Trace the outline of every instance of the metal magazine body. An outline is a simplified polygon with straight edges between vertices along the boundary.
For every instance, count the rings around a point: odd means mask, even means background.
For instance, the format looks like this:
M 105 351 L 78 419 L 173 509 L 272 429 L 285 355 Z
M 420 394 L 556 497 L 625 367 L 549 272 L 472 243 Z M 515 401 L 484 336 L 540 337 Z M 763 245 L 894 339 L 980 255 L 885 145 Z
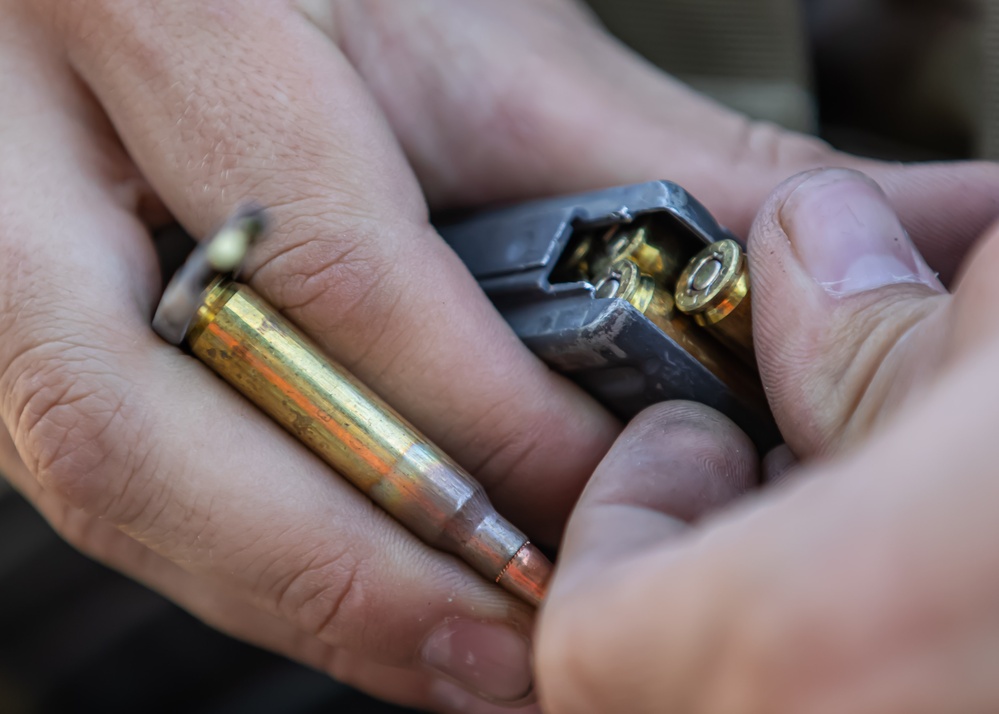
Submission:
M 594 237 L 642 227 L 666 261 L 679 267 L 666 270 L 666 280 L 677 280 L 676 271 L 712 244 L 736 239 L 715 221 L 708 211 L 680 186 L 663 180 L 511 206 L 438 225 L 441 234 L 461 258 L 508 323 L 529 348 L 555 370 L 570 377 L 622 419 L 628 419 L 652 403 L 680 399 L 701 402 L 725 414 L 746 431 L 762 451 L 781 441 L 752 364 L 719 366 L 697 346 L 703 344 L 712 355 L 723 349 L 704 329 L 678 315 L 666 322 L 602 286 L 605 282 L 574 268 Z M 670 305 L 675 286 L 666 285 Z

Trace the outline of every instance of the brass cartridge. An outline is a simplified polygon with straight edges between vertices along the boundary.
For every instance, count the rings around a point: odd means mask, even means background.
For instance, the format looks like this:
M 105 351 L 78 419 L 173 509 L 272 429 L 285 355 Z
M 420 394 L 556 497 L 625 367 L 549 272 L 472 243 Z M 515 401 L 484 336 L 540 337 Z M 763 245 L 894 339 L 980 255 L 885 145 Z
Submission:
M 524 534 L 495 511 L 482 486 L 375 394 L 357 380 L 247 286 L 214 274 L 213 240 L 199 248 L 168 288 L 154 321 L 157 331 L 171 342 L 187 341 L 192 353 L 422 540 L 434 547 L 459 557 L 483 575 L 534 606 L 541 602 L 553 566 Z M 261 230 L 259 216 L 249 212 L 232 219 L 220 233 Z
M 740 245 L 732 240 L 723 240 L 710 245 L 703 250 L 689 262 L 677 281 L 675 296 L 677 308 L 713 334 L 749 364 L 754 363 L 750 296 L 747 263 Z
M 672 293 L 658 286 L 652 276 L 645 274 L 634 261 L 622 260 L 608 268 L 606 274 L 594 288 L 594 296 L 600 298 L 619 298 L 627 301 L 656 325 L 668 336 L 739 394 L 757 400 L 765 400 L 757 380 L 733 351 L 711 337 L 688 316 L 678 309 Z

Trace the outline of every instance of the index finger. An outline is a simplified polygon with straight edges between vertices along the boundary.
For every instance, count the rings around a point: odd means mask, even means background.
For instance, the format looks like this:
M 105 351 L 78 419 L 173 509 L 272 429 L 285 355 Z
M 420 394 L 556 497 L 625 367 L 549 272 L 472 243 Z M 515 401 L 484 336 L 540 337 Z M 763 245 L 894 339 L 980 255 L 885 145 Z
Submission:
M 324 35 L 286 3 L 237 1 L 152 3 L 118 0 L 110 2 L 38 4 L 66 41 L 73 64 L 104 105 L 133 157 L 168 206 L 193 234 L 201 234 L 246 195 L 275 207 L 276 230 L 251 267 L 252 284 L 321 345 L 474 473 L 490 491 L 497 506 L 537 537 L 553 539 L 584 481 L 617 432 L 617 422 L 569 382 L 553 374 L 526 350 L 495 312 L 463 266 L 431 228 L 419 188 L 377 108 L 348 62 Z
M 702 405 L 679 401 L 664 403 L 647 409 L 631 422 L 597 469 L 579 501 L 568 525 L 548 603 L 557 602 L 561 593 L 571 593 L 588 580 L 599 580 L 601 573 L 620 560 L 684 532 L 687 525 L 752 488 L 759 481 L 757 452 L 748 438 L 727 418 Z
M 661 666 L 654 643 L 660 630 L 654 616 L 661 601 L 655 576 L 661 573 L 648 562 L 668 554 L 670 540 L 689 546 L 687 525 L 740 495 L 758 481 L 757 456 L 749 439 L 724 417 L 701 405 L 673 401 L 646 410 L 629 425 L 593 475 L 570 520 L 557 569 L 541 612 L 537 650 L 539 694 L 545 711 L 583 713 L 613 711 L 656 711 L 679 704 L 657 696 L 659 682 L 648 677 Z M 685 672 L 661 673 L 668 680 Z

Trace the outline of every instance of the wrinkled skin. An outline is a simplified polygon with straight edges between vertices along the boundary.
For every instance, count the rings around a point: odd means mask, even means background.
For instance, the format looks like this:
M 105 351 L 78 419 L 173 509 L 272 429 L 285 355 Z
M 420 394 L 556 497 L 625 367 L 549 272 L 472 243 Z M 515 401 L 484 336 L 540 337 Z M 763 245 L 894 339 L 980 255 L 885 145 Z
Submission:
M 281 0 L 90 0 L 0 0 L 0 359 L 0 413 L 6 432 L 0 467 L 64 537 L 83 551 L 135 577 L 226 632 L 297 659 L 388 700 L 441 711 L 494 711 L 496 700 L 518 702 L 531 686 L 528 642 L 534 614 L 456 561 L 424 547 L 195 362 L 155 337 L 147 325 L 160 289 L 149 231 L 172 217 L 201 236 L 247 196 L 273 207 L 276 231 L 254 256 L 249 280 L 263 295 L 481 479 L 500 509 L 542 543 L 557 543 L 573 503 L 622 427 L 577 388 L 547 370 L 517 341 L 428 223 L 428 210 L 510 200 L 656 178 L 682 182 L 732 228 L 744 235 L 772 187 L 797 172 L 828 164 L 862 168 L 878 179 L 933 266 L 949 277 L 964 250 L 992 219 L 999 172 L 987 165 L 906 168 L 851 159 L 809 139 L 752 123 L 697 96 L 621 48 L 575 5 L 561 0 L 289 2 Z M 744 477 L 722 494 L 684 512 L 690 519 L 732 498 L 753 480 Z M 731 433 L 712 416 L 701 416 L 711 433 Z M 484 664 L 469 672 L 468 654 Z M 544 690 L 555 697 L 557 675 Z

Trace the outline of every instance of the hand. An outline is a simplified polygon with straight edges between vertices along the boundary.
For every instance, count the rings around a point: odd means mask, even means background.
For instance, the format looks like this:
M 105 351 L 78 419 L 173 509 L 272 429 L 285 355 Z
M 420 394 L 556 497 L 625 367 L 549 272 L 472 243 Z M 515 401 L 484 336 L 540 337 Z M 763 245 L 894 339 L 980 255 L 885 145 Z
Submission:
M 0 407 L 11 441 L 0 467 L 73 544 L 164 593 L 217 627 L 310 664 L 388 699 L 429 708 L 466 708 L 450 679 L 493 699 L 517 699 L 527 690 L 530 613 L 452 559 L 426 549 L 192 360 L 156 339 L 147 325 L 159 290 L 148 231 L 171 215 L 200 236 L 246 196 L 275 207 L 277 232 L 257 253 L 251 281 L 258 290 L 482 480 L 496 504 L 540 541 L 554 542 L 582 485 L 619 430 L 618 424 L 568 382 L 548 372 L 514 337 L 428 223 L 425 195 L 435 207 L 503 200 L 666 176 L 686 183 L 736 229 L 746 229 L 769 184 L 812 165 L 852 163 L 815 142 L 752 125 L 691 93 L 633 58 L 569 2 L 335 2 L 296 7 L 278 0 L 149 2 L 0 0 L 0 336 Z M 999 173 L 987 166 L 908 170 L 879 166 L 915 234 L 932 234 L 947 224 L 966 242 L 996 213 L 991 198 Z M 941 208 L 929 202 L 972 183 L 981 189 Z M 468 653 L 491 666 L 466 666 Z
M 698 428 L 712 416 L 665 405 L 629 427 L 598 469 L 569 524 L 562 560 L 540 621 L 539 684 L 546 712 L 716 712 L 784 714 L 981 713 L 997 711 L 999 694 L 994 665 L 999 639 L 994 603 L 999 592 L 999 522 L 993 427 L 997 418 L 999 323 L 992 308 L 999 262 L 999 228 L 990 229 L 973 252 L 964 256 L 964 241 L 911 242 L 878 186 L 853 171 L 828 171 L 798 176 L 781 187 L 760 214 L 750 240 L 756 346 L 763 377 L 787 440 L 804 463 L 792 482 L 687 528 L 685 524 L 733 496 L 753 473 L 738 436 Z M 963 273 L 950 295 L 916 248 L 966 259 Z

